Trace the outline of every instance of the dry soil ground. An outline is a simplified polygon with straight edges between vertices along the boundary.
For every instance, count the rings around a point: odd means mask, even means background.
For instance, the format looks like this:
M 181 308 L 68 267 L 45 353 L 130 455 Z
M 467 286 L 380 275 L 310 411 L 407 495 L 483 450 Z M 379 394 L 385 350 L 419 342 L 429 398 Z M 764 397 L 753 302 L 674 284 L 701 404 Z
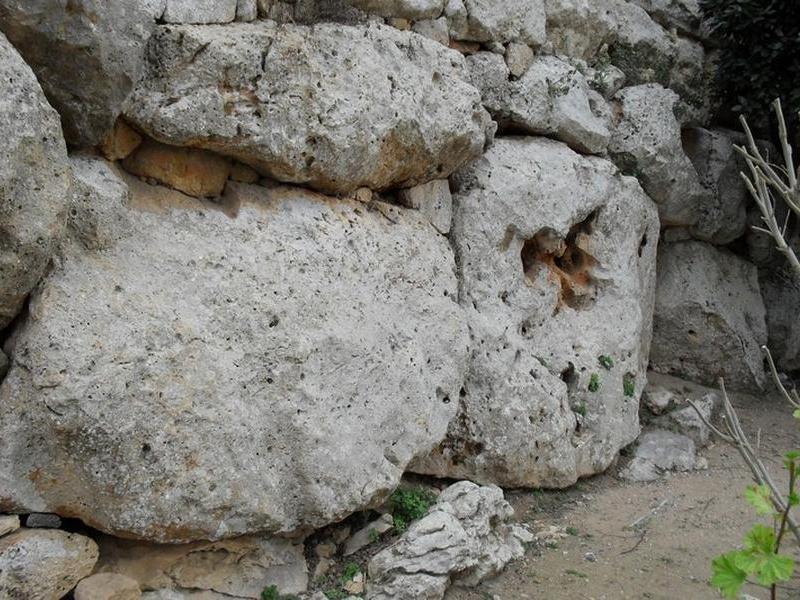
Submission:
M 451 589 L 446 600 L 549 600 L 572 599 L 615 600 L 619 599 L 688 600 L 719 599 L 719 595 L 709 584 L 711 558 L 736 546 L 756 518 L 741 494 L 750 481 L 749 472 L 734 449 L 718 441 L 700 453 L 708 459 L 709 470 L 673 475 L 654 484 L 627 483 L 618 479 L 614 468 L 606 474 L 583 481 L 569 491 L 513 492 L 506 494 L 521 520 L 535 532 L 553 525 L 571 532 L 548 548 L 534 549 L 496 578 L 473 590 Z M 761 429 L 761 455 L 768 458 L 773 473 L 782 475 L 778 458 L 787 449 L 800 446 L 800 430 L 787 407 L 778 400 L 739 396 L 732 399 L 747 430 L 754 434 Z M 779 592 L 779 599 L 800 599 L 800 578 L 796 578 Z M 746 590 L 756 598 L 765 599 L 770 595 L 754 585 Z M 800 554 L 793 544 L 788 551 Z

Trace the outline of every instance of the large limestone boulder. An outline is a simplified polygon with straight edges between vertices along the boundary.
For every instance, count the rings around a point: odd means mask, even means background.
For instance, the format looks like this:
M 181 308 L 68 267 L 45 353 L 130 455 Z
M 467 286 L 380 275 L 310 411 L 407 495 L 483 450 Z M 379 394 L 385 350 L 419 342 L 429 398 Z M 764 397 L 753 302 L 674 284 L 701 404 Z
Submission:
M 0 387 L 0 510 L 51 512 L 78 518 L 107 533 L 166 542 L 216 539 L 254 532 L 286 532 L 327 524 L 384 499 L 396 486 L 407 464 L 438 444 L 456 410 L 458 393 L 465 374 L 469 342 L 462 311 L 456 303 L 457 287 L 451 246 L 418 212 L 373 202 L 370 208 L 292 188 L 267 189 L 230 182 L 221 207 L 130 179 L 131 195 L 103 161 L 76 159 L 73 166 L 81 183 L 74 218 L 75 239 L 64 247 L 62 260 L 31 298 L 29 315 L 10 346 L 15 363 Z
M 657 84 L 647 84 L 623 89 L 615 95 L 617 120 L 612 132 L 609 153 L 614 161 L 624 173 L 636 176 L 644 189 L 658 206 L 662 226 L 692 226 L 698 221 L 700 207 L 714 203 L 706 198 L 711 194 L 702 187 L 693 165 L 682 147 L 680 126 L 674 115 L 674 108 L 679 96 Z
M 83 578 L 90 574 L 98 558 L 98 548 L 95 542 L 84 536 L 59 530 L 21 529 L 0 538 L 0 597 L 10 599 L 58 600 L 66 594 Z
M 480 42 L 520 42 L 535 46 L 541 45 L 546 39 L 545 31 L 546 19 L 543 0 L 507 0 L 501 3 L 490 0 L 462 0 L 466 13 L 466 29 L 458 32 L 457 17 L 450 29 L 456 30 L 457 39 Z M 451 9 L 451 16 L 458 12 Z
M 126 0 L 122 2 L 108 2 L 104 0 L 0 0 L 0 27 L 35 72 L 49 100 L 61 115 L 67 143 L 78 146 L 91 146 L 100 143 L 111 130 L 124 102 L 142 71 L 145 48 L 157 20 L 164 12 L 165 0 Z
M 798 319 L 798 309 L 800 305 L 800 277 L 785 266 L 781 268 L 768 268 L 760 269 L 759 280 L 762 295 L 765 304 L 768 335 L 768 346 L 779 369 L 787 372 L 800 370 L 800 319 Z
M 385 17 L 390 17 L 414 20 L 432 19 L 441 15 L 444 9 L 445 0 L 349 0 L 350 4 L 358 8 L 367 12 Z
M 67 206 L 70 176 L 65 143 L 61 131 L 58 115 L 48 103 L 33 73 L 4 36 L 0 34 L 0 136 L 3 141 L 0 147 L 0 329 L 4 328 L 20 310 L 24 299 L 42 275 L 50 259 L 55 242 L 63 232 Z
M 273 584 L 282 595 L 298 594 L 307 590 L 308 574 L 302 541 L 258 536 L 247 536 L 212 542 L 198 542 L 187 544 L 155 544 L 139 541 L 123 540 L 109 536 L 100 536 L 98 542 L 100 549 L 100 559 L 94 571 L 102 575 L 115 574 L 135 581 L 141 590 L 169 590 L 181 595 L 194 591 L 231 597 L 260 599 L 263 589 Z
M 698 35 L 702 16 L 699 0 L 631 0 L 636 4 L 642 7 L 655 20 L 666 28 L 675 28 L 682 33 L 688 35 Z
M 380 189 L 396 186 L 407 187 L 446 176 L 466 161 L 478 156 L 494 130 L 489 116 L 480 104 L 480 93 L 463 80 L 463 56 L 423 37 L 384 26 L 348 26 L 324 23 L 313 27 L 274 24 L 265 21 L 218 26 L 161 27 L 152 39 L 148 72 L 134 93 L 126 112 L 127 118 L 157 140 L 171 144 L 204 148 L 235 157 L 277 180 L 303 184 L 328 192 L 349 192 L 361 187 Z
M 468 313 L 473 351 L 469 373 L 459 399 L 459 411 L 446 439 L 431 456 L 412 465 L 419 472 L 510 486 L 568 486 L 581 476 L 605 470 L 621 448 L 635 440 L 639 432 L 638 399 L 645 382 L 655 283 L 655 256 L 659 233 L 656 209 L 633 178 L 622 177 L 606 159 L 580 156 L 563 144 L 542 138 L 502 138 L 480 159 L 457 175 L 451 236 L 461 270 L 460 300 Z
M 502 128 L 555 137 L 581 152 L 597 154 L 605 151 L 610 137 L 608 120 L 597 114 L 592 106 L 596 102 L 605 103 L 603 99 L 594 95 L 583 75 L 574 67 L 554 56 L 540 56 L 534 59 L 520 78 L 512 79 L 506 62 L 501 55 L 489 52 L 480 52 L 467 59 L 472 83 L 482 91 L 483 103 Z
M 760 293 L 756 267 L 731 253 L 701 242 L 688 241 L 661 245 L 658 260 L 658 277 L 651 363 L 652 370 L 679 376 L 715 387 L 720 376 L 729 388 L 752 389 L 760 387 L 764 380 L 762 347 L 767 341 L 764 306 Z
M 479 486 L 467 480 L 452 485 L 443 491 L 428 515 L 413 524 L 399 540 L 373 557 L 368 566 L 370 580 L 366 597 L 370 600 L 396 600 L 441 599 L 450 584 L 469 587 L 474 586 L 484 579 L 500 572 L 510 561 L 521 558 L 524 554 L 523 541 L 531 541 L 533 535 L 507 522 L 513 515 L 513 509 L 504 499 L 502 490 L 495 486 Z
M 722 129 L 709 130 L 700 128 L 691 128 L 683 131 L 682 137 L 684 150 L 691 160 L 703 186 L 710 192 L 702 197 L 705 203 L 700 206 L 698 222 L 691 228 L 692 235 L 698 239 L 720 245 L 727 244 L 744 235 L 746 230 L 749 194 L 739 173 L 746 171 L 746 165 L 733 146 L 744 143 L 744 136 L 735 132 Z

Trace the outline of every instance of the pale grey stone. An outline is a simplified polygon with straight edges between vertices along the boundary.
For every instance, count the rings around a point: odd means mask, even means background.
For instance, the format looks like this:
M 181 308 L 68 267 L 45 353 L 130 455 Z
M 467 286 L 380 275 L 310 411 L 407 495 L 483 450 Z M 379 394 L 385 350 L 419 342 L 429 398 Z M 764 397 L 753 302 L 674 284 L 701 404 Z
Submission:
M 74 591 L 74 600 L 139 600 L 141 596 L 140 586 L 136 580 L 126 576 L 114 573 L 96 573 L 80 581 Z
M 10 349 L 15 363 L 0 387 L 0 487 L 0 510 L 68 513 L 103 531 L 166 542 L 221 538 L 252 532 L 286 532 L 328 524 L 386 498 L 412 459 L 424 455 L 445 436 L 466 371 L 469 343 L 463 310 L 459 307 L 451 246 L 417 212 L 373 201 L 368 211 L 360 203 L 324 197 L 299 188 L 263 188 L 229 182 L 222 206 L 189 199 L 179 193 L 125 178 L 133 192 L 128 199 L 107 183 L 109 168 L 96 160 L 100 184 L 91 197 L 95 210 L 82 213 L 93 223 L 73 227 L 77 238 L 64 245 L 61 261 L 38 288 Z M 79 232 L 91 231 L 90 241 L 103 247 L 89 252 Z
M 57 530 L 39 530 L 21 529 L 0 538 L 0 597 L 11 599 L 59 599 L 72 589 L 80 580 L 90 574 L 98 558 L 98 548 L 94 541 L 84 536 Z
M 543 0 L 509 0 L 499 3 L 494 0 L 462 0 L 467 14 L 466 30 L 457 39 L 469 41 L 506 43 L 515 41 L 535 46 L 539 46 L 546 41 L 545 28 L 546 19 Z
M 711 194 L 701 186 L 698 175 L 681 145 L 681 129 L 674 115 L 673 109 L 678 98 L 675 93 L 657 84 L 648 84 L 625 88 L 614 96 L 618 114 L 618 120 L 612 131 L 609 154 L 623 172 L 637 177 L 645 190 L 658 206 L 662 226 L 692 226 L 698 221 L 700 207 L 710 203 L 707 197 Z
M 493 132 L 492 122 L 480 103 L 480 93 L 462 79 L 463 56 L 419 35 L 385 26 L 352 27 L 335 24 L 278 27 L 262 20 L 256 24 L 162 27 L 152 40 L 150 68 L 128 106 L 126 116 L 152 137 L 167 143 L 200 147 L 233 157 L 278 180 L 304 184 L 324 191 L 348 193 L 362 186 L 377 190 L 393 187 L 407 187 L 448 176 L 454 169 L 480 154 Z
M 141 73 L 146 45 L 155 26 L 155 20 L 164 13 L 165 0 L 126 0 L 122 2 L 109 2 L 105 0 L 79 0 L 71 3 L 60 0 L 0 0 L 0 27 L 36 74 L 49 101 L 61 115 L 66 139 L 70 144 L 82 147 L 97 145 L 111 131 L 124 102 Z
M 800 370 L 800 320 L 797 315 L 800 308 L 800 282 L 797 275 L 787 268 L 765 268 L 760 270 L 759 282 L 766 309 L 766 318 L 768 334 L 768 346 L 779 369 L 787 372 Z
M 658 281 L 654 322 L 654 336 L 650 359 L 652 370 L 671 374 L 716 387 L 719 376 L 723 378 L 730 389 L 758 389 L 764 382 L 761 347 L 767 340 L 764 304 L 762 300 L 755 266 L 725 250 L 718 249 L 702 242 L 688 241 L 660 245 L 658 260 Z
M 368 566 L 369 578 L 366 597 L 371 600 L 437 600 L 443 598 L 447 587 L 452 584 L 467 587 L 475 586 L 481 581 L 498 573 L 510 562 L 523 556 L 524 550 L 516 528 L 509 523 L 514 511 L 504 498 L 502 490 L 495 486 L 478 486 L 472 482 L 461 481 L 445 489 L 427 515 L 411 525 L 399 540 L 373 557 Z
M 667 28 L 675 28 L 682 33 L 691 35 L 699 33 L 700 23 L 702 16 L 698 0 L 631 0 L 636 4 L 640 6 L 645 10 L 659 23 Z
M 515 42 L 510 42 L 505 50 L 505 58 L 508 69 L 512 77 L 518 78 L 525 74 L 534 58 L 533 50 L 526 44 Z
M 469 26 L 468 23 L 468 13 L 463 0 L 447 0 L 444 10 L 444 14 L 448 21 L 451 37 L 458 39 L 463 39 L 467 34 Z
M 708 444 L 711 431 L 692 405 L 685 405 L 681 408 L 676 408 L 665 415 L 652 420 L 653 425 L 663 429 L 675 432 L 692 439 L 697 447 L 702 447 Z M 699 398 L 692 399 L 695 405 L 704 419 L 709 422 L 714 418 L 718 400 L 716 394 L 711 393 Z
M 386 17 L 404 18 L 411 20 L 417 20 L 434 19 L 440 16 L 444 9 L 445 0 L 348 0 L 352 5 L 364 11 Z
M 660 429 L 654 429 L 643 434 L 638 441 L 633 459 L 619 475 L 624 479 L 639 482 L 647 482 L 659 479 L 666 472 L 671 471 L 686 472 L 697 468 L 697 460 L 695 444 L 689 437 Z
M 578 151 L 590 153 L 603 153 L 609 142 L 609 121 L 598 117 L 592 109 L 589 86 L 583 75 L 574 67 L 554 56 L 539 56 L 534 59 L 523 76 L 517 79 L 509 79 L 509 70 L 502 56 L 486 52 L 480 52 L 467 58 L 471 82 L 481 90 L 484 104 L 501 127 L 554 137 L 565 142 Z
M 459 416 L 452 421 L 448 437 L 428 459 L 413 463 L 413 471 L 515 487 L 559 487 L 571 485 L 577 478 L 604 470 L 639 433 L 638 398 L 644 386 L 650 336 L 655 283 L 655 256 L 659 233 L 656 209 L 633 178 L 622 177 L 611 163 L 601 158 L 580 156 L 561 143 L 541 138 L 499 138 L 486 154 L 454 177 L 454 221 L 450 235 L 461 272 L 460 299 L 468 314 L 472 339 L 472 362 L 459 401 Z M 599 364 L 600 355 L 611 355 L 614 364 L 608 371 Z M 588 390 L 593 372 L 601 378 L 598 391 Z
M 207 24 L 232 22 L 236 18 L 237 12 L 237 0 L 166 0 L 166 4 L 162 19 L 167 23 Z
M 56 243 L 63 231 L 68 202 L 69 176 L 66 147 L 61 131 L 58 114 L 50 107 L 33 73 L 5 37 L 0 33 L 0 134 L 2 141 L 0 148 L 0 329 L 4 328 L 21 310 L 24 300 L 46 270 Z M 8 362 L 0 356 L 0 377 Z M 2 20 L 2 6 L 0 2 L 0 20 Z
M 258 15 L 257 0 L 238 0 L 236 8 L 236 20 L 246 22 L 255 20 Z
M 699 219 L 691 229 L 692 235 L 698 239 L 721 245 L 729 243 L 744 235 L 746 229 L 749 194 L 739 174 L 746 170 L 746 164 L 734 149 L 734 145 L 741 145 L 744 141 L 742 134 L 722 129 L 709 130 L 700 128 L 692 128 L 682 131 L 683 147 L 693 164 L 702 184 L 710 193 L 702 197 L 708 202 L 700 207 Z
M 415 22 L 412 28 L 413 31 L 445 46 L 449 46 L 449 30 L 446 18 L 442 17 L 434 20 L 424 20 Z
M 439 179 L 407 189 L 398 191 L 398 201 L 404 206 L 418 210 L 429 219 L 432 225 L 442 234 L 446 234 L 450 232 L 452 217 L 452 198 L 448 179 Z
M 112 573 L 135 579 L 143 589 L 156 589 L 171 590 L 182 597 L 201 592 L 215 598 L 218 593 L 224 597 L 260 599 L 264 588 L 273 584 L 281 594 L 299 594 L 307 590 L 308 574 L 302 540 L 249 536 L 234 538 L 213 542 L 167 545 L 120 539 L 101 535 L 98 540 L 100 548 L 100 559 L 95 570 L 99 573 Z
M 711 121 L 712 103 L 715 92 L 713 88 L 715 78 L 713 62 L 708 60 L 704 46 L 695 40 L 679 37 L 674 41 L 675 57 L 669 76 L 668 87 L 677 93 L 679 98 L 675 108 L 676 117 L 683 127 L 692 126 L 704 126 Z

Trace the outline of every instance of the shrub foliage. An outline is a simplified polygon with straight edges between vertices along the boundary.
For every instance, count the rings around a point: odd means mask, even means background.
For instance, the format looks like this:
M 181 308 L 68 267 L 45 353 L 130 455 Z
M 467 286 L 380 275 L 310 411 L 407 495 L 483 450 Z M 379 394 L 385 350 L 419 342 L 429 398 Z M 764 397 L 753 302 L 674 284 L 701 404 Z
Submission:
M 780 98 L 790 119 L 795 119 L 800 106 L 800 0 L 700 0 L 704 16 L 720 51 L 716 83 L 719 100 L 724 110 L 747 115 L 752 126 L 761 132 L 768 127 L 765 108 L 776 98 Z

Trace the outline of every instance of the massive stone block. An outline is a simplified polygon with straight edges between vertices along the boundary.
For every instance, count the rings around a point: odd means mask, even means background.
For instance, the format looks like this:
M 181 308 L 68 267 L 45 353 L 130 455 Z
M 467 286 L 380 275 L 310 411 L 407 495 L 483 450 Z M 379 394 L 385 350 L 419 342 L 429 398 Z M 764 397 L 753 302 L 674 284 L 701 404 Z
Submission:
M 373 202 L 369 207 L 292 188 L 266 189 L 229 182 L 224 208 L 130 179 L 132 196 L 105 163 L 79 158 L 73 166 L 81 185 L 74 218 L 75 239 L 64 247 L 62 260 L 32 296 L 29 314 L 10 344 L 14 363 L 0 390 L 0 511 L 45 511 L 78 518 L 110 534 L 172 542 L 221 538 L 255 532 L 285 532 L 324 525 L 382 500 L 394 489 L 410 460 L 428 453 L 444 436 L 466 371 L 469 342 L 462 309 L 456 304 L 457 287 L 451 248 L 418 212 Z
M 447 176 L 463 163 L 479 155 L 493 132 L 491 119 L 480 103 L 480 93 L 462 79 L 463 56 L 423 37 L 384 26 L 349 26 L 326 24 L 309 27 L 260 22 L 215 26 L 161 27 L 150 46 L 149 70 L 128 104 L 126 117 L 154 138 L 166 143 L 209 149 L 236 158 L 281 181 L 304 184 L 328 192 L 348 192 L 361 187 L 373 188 L 406 187 Z
M 70 176 L 65 143 L 61 132 L 58 115 L 48 103 L 33 73 L 4 36 L 0 34 L 0 177 L 0 329 L 6 326 L 21 309 L 24 299 L 43 274 L 51 255 L 55 242 L 63 232 L 66 214 Z
M 98 144 L 111 130 L 125 100 L 141 73 L 146 45 L 157 19 L 164 13 L 165 0 L 126 0 L 122 3 L 100 0 L 0 0 L 0 27 L 34 71 L 51 103 L 61 115 L 66 139 L 69 144 L 83 147 Z
M 459 411 L 446 439 L 431 456 L 412 465 L 419 472 L 511 486 L 568 486 L 581 476 L 605 470 L 622 447 L 632 442 L 639 434 L 638 399 L 644 385 L 650 339 L 655 280 L 655 258 L 659 227 L 655 207 L 633 178 L 622 177 L 611 163 L 601 158 L 582 157 L 559 142 L 538 138 L 502 138 L 479 160 L 457 174 L 454 198 L 454 219 L 451 234 L 461 274 L 460 300 L 468 314 L 472 341 L 471 367 L 459 400 Z
M 730 388 L 754 390 L 764 383 L 763 355 L 760 348 L 767 340 L 764 305 L 760 293 L 756 267 L 731 253 L 701 242 L 688 241 L 662 245 L 658 259 L 658 275 L 651 368 L 656 371 L 675 375 L 715 387 L 719 377 L 723 377 Z

